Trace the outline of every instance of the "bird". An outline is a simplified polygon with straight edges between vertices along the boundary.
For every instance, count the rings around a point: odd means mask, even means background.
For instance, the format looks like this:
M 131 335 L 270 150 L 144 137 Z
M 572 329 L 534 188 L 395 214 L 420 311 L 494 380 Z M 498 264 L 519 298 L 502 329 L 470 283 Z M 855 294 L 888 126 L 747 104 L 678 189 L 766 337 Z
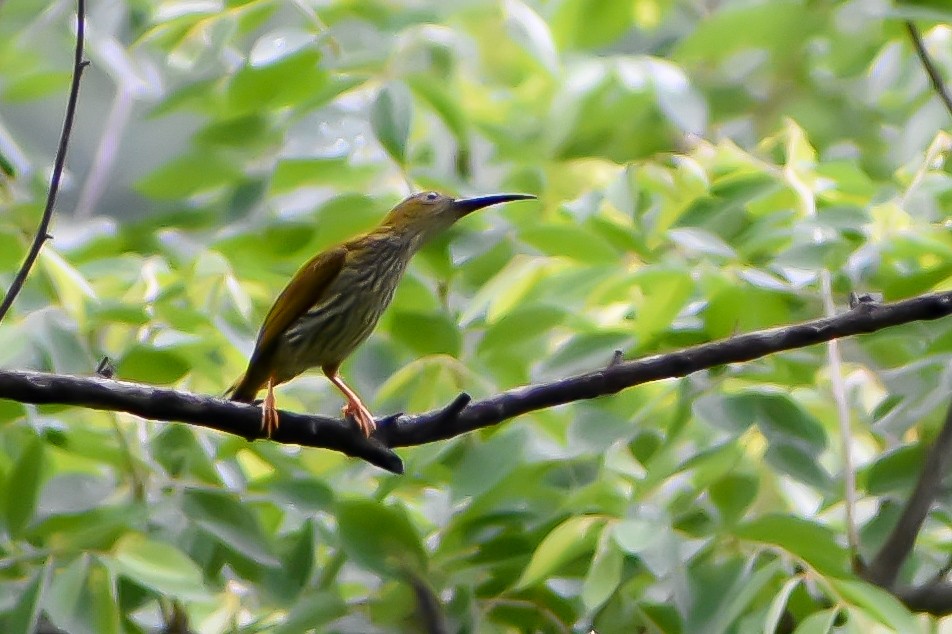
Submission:
M 269 439 L 280 425 L 273 388 L 317 366 L 346 399 L 342 412 L 345 418 L 352 418 L 368 439 L 376 428 L 374 417 L 355 391 L 340 377 L 340 366 L 369 336 L 392 299 L 397 286 L 414 254 L 427 242 L 470 213 L 493 205 L 536 198 L 527 194 L 498 194 L 466 198 L 454 198 L 432 190 L 411 195 L 395 206 L 374 229 L 324 250 L 305 263 L 280 293 L 264 319 L 246 370 L 226 393 L 232 401 L 252 403 L 262 389 L 268 390 L 262 404 L 261 430 Z

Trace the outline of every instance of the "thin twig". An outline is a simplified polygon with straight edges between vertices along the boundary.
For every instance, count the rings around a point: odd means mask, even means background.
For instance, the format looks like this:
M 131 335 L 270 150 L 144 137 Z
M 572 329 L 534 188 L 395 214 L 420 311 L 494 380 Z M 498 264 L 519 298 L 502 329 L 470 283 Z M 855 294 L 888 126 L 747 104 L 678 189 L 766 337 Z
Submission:
M 4 318 L 23 286 L 46 240 L 50 238 L 49 231 L 57 193 L 64 168 L 68 143 L 74 119 L 82 73 L 88 62 L 83 60 L 83 53 L 85 33 L 85 0 L 77 0 L 77 33 L 72 80 L 63 126 L 56 155 L 45 207 L 43 215 L 26 258 L 15 276 L 7 293 L 0 305 L 0 322 Z
M 906 21 L 906 28 L 912 41 L 917 54 L 925 69 L 937 94 L 940 97 L 951 117 L 952 115 L 952 97 L 944 85 L 944 81 L 938 69 L 926 50 L 921 34 L 915 24 L 911 21 Z

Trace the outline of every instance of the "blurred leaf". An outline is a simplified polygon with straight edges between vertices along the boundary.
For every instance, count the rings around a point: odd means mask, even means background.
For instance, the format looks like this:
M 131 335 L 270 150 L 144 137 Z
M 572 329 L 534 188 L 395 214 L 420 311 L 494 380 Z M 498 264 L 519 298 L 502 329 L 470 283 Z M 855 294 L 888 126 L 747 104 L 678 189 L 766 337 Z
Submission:
M 846 551 L 838 542 L 833 532 L 825 526 L 792 516 L 767 514 L 737 527 L 733 532 L 739 538 L 755 541 L 779 547 L 788 553 L 802 560 L 822 574 L 834 576 L 848 574 L 848 560 Z
M 744 474 L 729 474 L 712 484 L 709 490 L 712 501 L 718 509 L 727 524 L 735 523 L 742 518 L 744 513 L 753 502 L 759 489 L 759 481 L 755 476 Z
M 621 581 L 624 561 L 622 553 L 608 537 L 612 527 L 606 526 L 600 539 L 582 588 L 581 597 L 587 611 L 591 612 L 602 606 L 616 591 Z
M 833 485 L 833 478 L 819 465 L 817 451 L 792 443 L 781 441 L 771 443 L 766 454 L 766 461 L 780 472 L 788 475 L 821 491 L 829 491 Z
M 522 307 L 508 314 L 489 326 L 479 343 L 479 350 L 482 355 L 498 348 L 505 348 L 533 342 L 540 338 L 545 337 L 549 330 L 563 321 L 566 317 L 565 311 L 558 306 L 542 305 L 530 305 Z
M 819 25 L 819 18 L 799 3 L 787 0 L 767 4 L 728 6 L 710 16 L 689 36 L 681 40 L 676 52 L 676 58 L 686 60 L 701 58 L 710 61 L 728 57 L 738 51 L 747 48 L 765 49 L 776 55 L 785 56 L 796 55 L 805 38 Z M 725 38 L 728 33 L 731 37 Z
M 375 165 L 355 165 L 345 158 L 285 158 L 279 160 L 271 176 L 270 188 L 273 193 L 284 193 L 301 187 L 323 185 L 334 185 L 343 189 L 358 188 L 369 181 L 379 170 Z
M 330 79 L 327 72 L 321 69 L 319 63 L 320 55 L 317 51 L 307 48 L 300 48 L 291 54 L 274 56 L 268 59 L 266 64 L 256 65 L 253 60 L 234 75 L 227 87 L 227 107 L 225 114 L 232 116 L 244 116 L 267 109 L 279 108 L 305 102 L 329 86 Z M 267 56 L 261 55 L 263 61 Z
M 369 570 L 382 574 L 392 575 L 404 569 L 423 572 L 427 566 L 427 556 L 416 530 L 403 510 L 398 507 L 385 506 L 371 500 L 355 499 L 339 501 L 337 508 L 337 515 L 341 543 L 349 559 Z
M 404 83 L 392 82 L 380 90 L 370 112 L 370 122 L 374 132 L 381 144 L 392 159 L 402 166 L 406 164 L 406 154 L 412 120 L 412 96 Z
M 113 581 L 104 567 L 90 559 L 88 555 L 83 555 L 55 574 L 49 591 L 44 598 L 44 609 L 55 626 L 72 634 L 120 634 L 120 618 L 119 609 L 115 599 L 116 591 Z
M 129 533 L 117 542 L 106 564 L 117 574 L 122 575 L 162 595 L 183 598 L 204 596 L 202 573 L 196 564 L 188 557 L 172 545 L 149 539 L 141 535 Z
M 597 535 L 597 531 L 605 523 L 603 518 L 583 515 L 568 518 L 553 529 L 539 544 L 514 588 L 518 590 L 532 587 L 544 582 L 566 564 L 583 555 L 592 551 Z
M 308 629 L 327 624 L 348 614 L 348 607 L 341 597 L 320 591 L 312 595 L 301 597 L 279 625 L 273 629 L 273 634 L 298 634 Z
M 52 248 L 45 248 L 40 253 L 40 261 L 44 270 L 52 282 L 59 300 L 71 315 L 82 322 L 86 314 L 85 305 L 87 299 L 97 300 L 96 294 L 87 280 Z
M 554 36 L 562 47 L 567 49 L 576 47 L 595 48 L 610 44 L 622 36 L 631 25 L 631 21 L 636 8 L 626 0 L 567 0 L 557 4 L 551 23 Z
M 279 61 L 298 52 L 312 44 L 316 38 L 315 34 L 299 29 L 288 28 L 290 29 L 276 29 L 265 34 L 254 43 L 249 54 L 248 61 L 251 67 L 260 68 Z
M 868 469 L 866 473 L 866 489 L 869 494 L 879 496 L 897 492 L 910 491 L 915 484 L 919 477 L 919 471 L 924 463 L 925 451 L 921 444 L 901 446 L 885 453 L 878 457 Z
M 458 357 L 462 341 L 458 327 L 444 314 L 435 314 L 413 313 L 401 311 L 392 315 L 391 332 L 394 337 L 409 347 L 418 355 L 445 354 Z M 426 332 L 427 336 L 423 338 L 419 337 L 420 332 Z
M 51 578 L 52 566 L 50 562 L 46 562 L 39 570 L 33 579 L 29 581 L 20 595 L 13 610 L 6 616 L 4 630 L 9 634 L 35 634 L 42 604 Z
M 829 634 L 832 630 L 840 614 L 840 608 L 832 608 L 813 613 L 802 620 L 797 626 L 794 634 Z
M 240 174 L 232 161 L 214 156 L 194 154 L 178 157 L 152 173 L 137 184 L 136 189 L 143 194 L 159 200 L 172 200 L 184 198 L 213 189 L 226 186 Z
M 243 505 L 233 496 L 223 492 L 214 492 L 191 489 L 184 492 L 182 508 L 186 514 L 197 526 L 227 549 L 232 551 L 266 567 L 276 568 L 282 565 L 280 560 L 275 556 L 272 545 L 265 535 L 258 520 L 248 507 Z
M 846 600 L 852 602 L 873 619 L 897 632 L 912 632 L 919 629 L 914 616 L 901 604 L 897 598 L 885 590 L 862 581 L 849 579 L 831 579 L 830 582 L 837 591 L 843 595 Z
M 40 72 L 23 74 L 3 86 L 2 97 L 11 103 L 32 101 L 46 96 L 64 91 L 70 82 L 70 73 L 57 71 L 58 72 Z
M 39 438 L 32 438 L 22 450 L 11 471 L 7 474 L 3 499 L 3 513 L 7 531 L 12 537 L 19 537 L 34 517 L 41 487 L 45 461 L 45 452 L 44 443 Z
M 125 353 L 123 357 L 117 362 L 118 376 L 124 380 L 159 385 L 166 385 L 173 384 L 184 376 L 190 370 L 187 361 L 179 354 L 172 350 L 164 350 L 142 345 L 136 345 Z
M 557 75 L 559 71 L 558 51 L 546 22 L 531 8 L 520 0 L 506 0 L 505 4 L 506 20 L 507 29 L 515 41 L 519 43 L 541 67 L 553 75 Z
M 520 239 L 525 243 L 538 249 L 546 255 L 566 257 L 582 262 L 594 264 L 616 263 L 618 256 L 617 250 L 609 243 L 598 235 L 579 226 L 561 225 L 537 225 L 532 227 L 528 227 L 520 232 Z

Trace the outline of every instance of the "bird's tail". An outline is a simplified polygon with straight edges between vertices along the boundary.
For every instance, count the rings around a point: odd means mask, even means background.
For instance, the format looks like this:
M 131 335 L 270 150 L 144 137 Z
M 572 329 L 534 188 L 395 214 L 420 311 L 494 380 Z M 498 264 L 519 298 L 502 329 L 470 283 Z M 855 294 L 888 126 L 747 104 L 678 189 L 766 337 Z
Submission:
M 258 391 L 246 380 L 247 374 L 243 374 L 224 392 L 223 397 L 227 397 L 233 401 L 249 403 L 253 401 Z

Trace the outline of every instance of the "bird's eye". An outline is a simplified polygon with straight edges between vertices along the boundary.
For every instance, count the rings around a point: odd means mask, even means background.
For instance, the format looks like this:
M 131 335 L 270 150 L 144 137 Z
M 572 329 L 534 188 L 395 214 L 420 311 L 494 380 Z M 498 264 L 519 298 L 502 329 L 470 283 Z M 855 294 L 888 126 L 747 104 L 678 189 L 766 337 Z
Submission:
M 426 201 L 430 202 L 434 202 L 435 201 L 439 198 L 439 194 L 436 192 L 427 192 L 424 197 Z

